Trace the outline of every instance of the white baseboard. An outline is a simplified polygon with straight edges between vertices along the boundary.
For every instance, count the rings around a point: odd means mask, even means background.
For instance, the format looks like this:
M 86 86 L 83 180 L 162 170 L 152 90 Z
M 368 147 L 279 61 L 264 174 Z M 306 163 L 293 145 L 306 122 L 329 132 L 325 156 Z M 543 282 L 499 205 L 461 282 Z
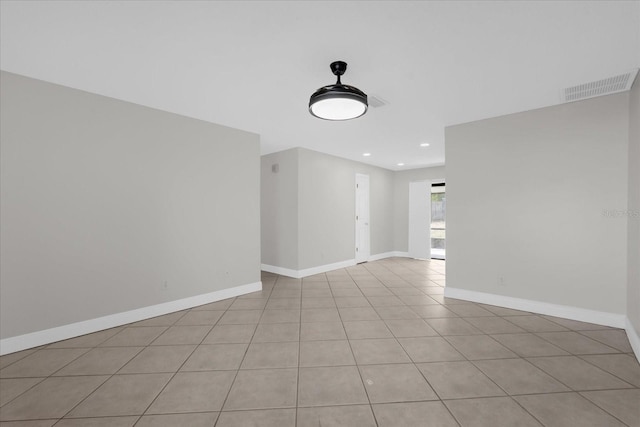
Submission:
M 640 362 L 640 336 L 629 319 L 626 318 L 625 330 L 631 346 L 635 354 L 637 360 Z
M 261 265 L 261 270 L 294 278 L 302 278 L 338 269 L 356 265 L 355 259 L 348 260 L 334 263 L 301 270 L 296 270 L 264 264 Z
M 265 264 L 260 265 L 262 270 L 268 272 L 294 278 L 302 278 L 342 268 L 344 268 L 356 265 L 355 259 L 343 261 L 301 270 L 296 270 Z M 379 254 L 371 255 L 367 261 L 375 261 L 392 257 L 408 257 L 408 252 L 392 251 Z
M 390 251 L 392 252 L 388 252 L 372 255 L 369 257 L 369 261 L 375 261 L 388 258 L 395 257 L 409 257 L 409 256 L 408 252 L 394 251 Z
M 170 313 L 258 291 L 262 290 L 262 282 L 257 282 L 249 284 L 238 286 L 209 293 L 186 298 L 141 308 L 57 327 L 0 340 L 0 355 L 3 355 L 79 336 Z
M 610 313 L 575 307 L 555 304 L 500 295 L 455 288 L 447 286 L 444 293 L 445 297 L 470 301 L 503 307 L 530 312 L 558 317 L 590 323 L 625 329 L 626 325 L 626 316 L 622 314 Z

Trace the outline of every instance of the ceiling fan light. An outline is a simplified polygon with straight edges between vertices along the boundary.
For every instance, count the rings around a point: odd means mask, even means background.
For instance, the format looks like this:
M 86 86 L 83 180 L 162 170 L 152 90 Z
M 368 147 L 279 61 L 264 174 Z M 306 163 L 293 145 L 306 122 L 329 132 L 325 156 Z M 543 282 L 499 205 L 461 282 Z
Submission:
M 310 97 L 309 106 L 309 110 L 312 115 L 322 119 L 335 121 L 348 120 L 356 118 L 365 114 L 368 108 L 367 94 L 352 86 L 344 85 L 340 82 L 340 77 L 346 70 L 347 64 L 341 61 L 337 61 L 331 64 L 331 69 L 338 78 L 337 84 L 325 86 L 319 89 Z

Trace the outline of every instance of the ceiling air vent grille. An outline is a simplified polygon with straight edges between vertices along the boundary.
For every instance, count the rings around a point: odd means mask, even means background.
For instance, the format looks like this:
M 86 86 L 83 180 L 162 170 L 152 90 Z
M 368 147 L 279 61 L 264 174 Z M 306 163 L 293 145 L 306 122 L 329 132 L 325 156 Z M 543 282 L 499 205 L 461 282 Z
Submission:
M 562 102 L 569 102 L 591 98 L 630 90 L 639 69 L 635 69 L 626 73 L 603 79 L 567 88 L 562 91 Z
M 383 99 L 376 95 L 372 94 L 368 95 L 368 104 L 370 107 L 377 108 L 387 105 L 388 103 L 387 101 Z

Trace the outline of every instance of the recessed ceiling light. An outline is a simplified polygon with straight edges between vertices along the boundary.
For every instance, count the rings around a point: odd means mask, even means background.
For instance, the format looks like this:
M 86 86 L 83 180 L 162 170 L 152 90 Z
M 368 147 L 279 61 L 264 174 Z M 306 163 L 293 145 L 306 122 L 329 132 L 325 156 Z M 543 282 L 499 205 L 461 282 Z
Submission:
M 372 155 L 370 154 L 372 153 L 363 153 L 363 156 L 367 157 Z
M 421 142 L 420 147 L 428 147 L 431 145 L 428 143 L 422 143 Z
M 403 166 L 406 164 L 402 163 L 397 163 L 397 166 Z

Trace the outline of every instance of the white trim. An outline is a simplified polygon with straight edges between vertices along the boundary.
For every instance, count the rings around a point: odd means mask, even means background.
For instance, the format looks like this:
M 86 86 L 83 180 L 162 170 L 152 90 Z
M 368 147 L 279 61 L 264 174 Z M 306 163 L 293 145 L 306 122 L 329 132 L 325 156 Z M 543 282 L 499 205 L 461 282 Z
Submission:
M 319 266 L 301 270 L 295 270 L 264 264 L 261 265 L 261 269 L 268 272 L 294 278 L 302 278 L 334 270 L 348 267 L 356 265 L 355 258 L 350 260 L 347 260 L 330 264 Z
M 471 301 L 481 303 L 558 317 L 601 325 L 619 328 L 625 328 L 626 320 L 626 316 L 622 314 L 611 313 L 581 308 L 518 298 L 461 289 L 447 286 L 444 293 L 445 297 Z
M 262 290 L 262 281 L 243 285 L 168 302 L 92 319 L 35 332 L 0 340 L 0 356 L 22 350 L 47 344 L 119 326 L 194 307 Z
M 625 329 L 628 339 L 638 361 L 640 363 L 640 336 L 636 330 L 628 317 L 626 319 L 626 324 Z
M 265 264 L 261 264 L 261 269 L 264 271 L 289 277 L 294 278 L 302 278 L 342 268 L 344 268 L 356 265 L 355 259 L 353 259 L 301 270 L 296 270 Z M 375 261 L 392 257 L 409 257 L 408 252 L 396 251 L 382 253 L 373 255 L 368 258 L 368 261 Z
M 390 251 L 392 252 L 388 252 L 372 255 L 369 257 L 369 261 L 375 261 L 388 258 L 395 257 L 407 257 L 408 259 L 409 255 L 408 252 L 394 251 Z
M 267 272 L 285 276 L 295 278 L 300 278 L 298 271 L 296 270 L 265 264 L 261 264 L 261 270 Z

